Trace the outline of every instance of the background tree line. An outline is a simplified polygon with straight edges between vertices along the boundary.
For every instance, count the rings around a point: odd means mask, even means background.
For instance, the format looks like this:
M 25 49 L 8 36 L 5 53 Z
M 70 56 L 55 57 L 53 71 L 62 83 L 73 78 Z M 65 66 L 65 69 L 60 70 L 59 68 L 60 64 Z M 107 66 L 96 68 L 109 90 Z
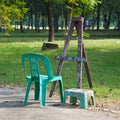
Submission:
M 83 16 L 85 20 L 84 25 L 84 29 L 93 29 L 100 30 L 100 26 L 102 25 L 104 29 L 109 29 L 111 24 L 119 30 L 120 30 L 120 0 L 115 0 L 117 1 L 111 0 L 84 0 L 1 0 L 0 3 L 0 15 L 1 13 L 0 20 L 0 28 L 1 30 L 6 29 L 10 30 L 12 29 L 11 25 L 14 25 L 15 30 L 19 29 L 22 33 L 26 30 L 34 30 L 40 33 L 40 29 L 44 30 L 47 29 L 49 30 L 49 34 L 48 41 L 53 41 L 54 39 L 54 32 L 58 32 L 59 29 L 63 30 L 67 30 L 69 26 L 71 17 L 82 16 Z

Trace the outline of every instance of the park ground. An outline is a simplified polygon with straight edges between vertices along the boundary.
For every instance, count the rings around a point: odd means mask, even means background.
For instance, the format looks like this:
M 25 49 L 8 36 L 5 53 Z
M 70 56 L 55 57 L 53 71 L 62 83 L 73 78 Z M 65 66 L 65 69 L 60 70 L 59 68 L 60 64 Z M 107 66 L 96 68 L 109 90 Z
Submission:
M 51 98 L 47 97 L 46 107 L 44 108 L 40 108 L 39 105 L 39 101 L 37 101 L 33 100 L 33 90 L 34 92 L 33 88 L 30 93 L 29 102 L 27 106 L 25 108 L 23 105 L 25 90 L 25 88 L 24 87 L 2 86 L 0 88 L 0 120 L 51 120 L 49 119 L 56 120 L 79 120 L 77 119 L 84 120 L 119 120 L 120 118 L 120 111 L 112 109 L 113 108 L 106 108 L 98 106 L 99 107 L 90 107 L 87 109 L 81 109 L 80 110 L 79 105 L 75 105 L 75 106 L 68 104 L 68 101 L 66 106 L 62 106 L 60 103 L 60 101 L 57 93 L 52 97 Z
M 87 109 L 80 109 L 78 104 L 75 106 L 67 104 L 66 106 L 61 106 L 59 98 L 59 94 L 55 93 L 55 95 L 51 98 L 47 97 L 47 104 L 45 108 L 39 108 L 39 101 L 33 101 L 33 88 L 30 95 L 29 104 L 24 108 L 23 103 L 25 94 L 25 90 L 26 82 L 25 80 L 21 62 L 21 55 L 28 52 L 41 53 L 49 57 L 52 64 L 53 71 L 55 74 L 58 63 L 54 58 L 55 55 L 60 55 L 63 49 L 64 43 L 64 38 L 58 32 L 56 42 L 59 46 L 59 49 L 51 50 L 41 51 L 42 44 L 47 41 L 47 34 L 40 33 L 21 33 L 23 34 L 18 33 L 14 33 L 12 37 L 0 37 L 0 120 L 46 120 L 50 119 L 55 120 L 79 120 L 77 119 L 84 120 L 82 119 L 91 120 L 116 120 L 120 119 L 120 73 L 120 42 L 120 35 L 118 31 L 100 31 L 102 32 L 91 31 L 90 38 L 86 38 L 84 41 L 91 72 L 92 80 L 94 85 L 93 89 L 95 94 L 96 106 L 94 107 L 90 107 Z M 70 78 L 76 78 L 76 68 L 74 63 L 70 65 L 69 63 L 65 63 L 65 67 L 62 71 L 61 75 L 63 76 L 64 89 L 71 88 L 76 86 L 76 81 Z M 76 52 L 77 42 L 76 40 L 72 39 L 68 53 L 68 55 L 72 56 L 76 56 Z M 83 68 L 83 88 L 89 88 L 88 85 L 85 73 Z M 40 34 L 44 34 L 41 38 Z M 35 35 L 36 34 L 36 38 Z

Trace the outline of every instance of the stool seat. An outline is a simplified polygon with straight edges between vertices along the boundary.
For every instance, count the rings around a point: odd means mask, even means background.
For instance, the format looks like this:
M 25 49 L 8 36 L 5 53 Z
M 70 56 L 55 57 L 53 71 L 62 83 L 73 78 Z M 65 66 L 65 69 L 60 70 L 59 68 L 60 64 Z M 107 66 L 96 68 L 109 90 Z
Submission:
M 94 92 L 92 90 L 84 89 L 74 88 L 70 88 L 72 89 L 68 89 L 64 91 L 64 106 L 66 104 L 66 100 L 67 96 L 79 98 L 77 99 L 80 100 L 80 108 L 87 108 L 88 106 L 88 96 L 90 96 L 92 100 L 92 104 L 95 105 L 95 103 Z

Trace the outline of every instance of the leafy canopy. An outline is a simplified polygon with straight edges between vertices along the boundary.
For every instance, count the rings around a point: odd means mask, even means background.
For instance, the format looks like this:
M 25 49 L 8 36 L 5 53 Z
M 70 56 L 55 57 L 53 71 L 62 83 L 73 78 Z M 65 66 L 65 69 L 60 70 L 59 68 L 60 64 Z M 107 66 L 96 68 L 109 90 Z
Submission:
M 0 3 L 0 28 L 8 30 L 13 30 L 12 26 L 11 25 L 12 20 L 20 20 L 25 16 L 23 15 L 27 12 L 27 8 L 25 8 L 25 2 L 22 2 L 18 0 L 10 0 L 4 1 L 6 0 L 1 0 Z
M 78 17 L 83 15 L 84 13 L 84 12 L 94 9 L 95 5 L 97 5 L 99 1 L 100 0 L 68 0 L 68 4 L 69 3 L 72 5 L 68 7 L 72 10 L 72 16 L 74 17 Z

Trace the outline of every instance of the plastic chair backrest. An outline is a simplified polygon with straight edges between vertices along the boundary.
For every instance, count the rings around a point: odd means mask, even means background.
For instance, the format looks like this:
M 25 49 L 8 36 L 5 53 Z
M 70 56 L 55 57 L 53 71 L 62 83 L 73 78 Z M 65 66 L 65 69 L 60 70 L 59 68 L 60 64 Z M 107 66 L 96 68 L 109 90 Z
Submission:
M 40 58 L 43 62 L 45 66 L 45 69 L 49 79 L 53 78 L 53 75 L 50 62 L 48 58 L 46 56 L 32 53 L 29 53 L 22 55 L 22 63 L 24 68 L 25 74 L 26 72 L 25 60 L 28 59 L 30 64 L 30 68 L 31 78 L 35 80 L 38 80 L 39 78 L 40 73 L 39 66 L 39 60 Z

